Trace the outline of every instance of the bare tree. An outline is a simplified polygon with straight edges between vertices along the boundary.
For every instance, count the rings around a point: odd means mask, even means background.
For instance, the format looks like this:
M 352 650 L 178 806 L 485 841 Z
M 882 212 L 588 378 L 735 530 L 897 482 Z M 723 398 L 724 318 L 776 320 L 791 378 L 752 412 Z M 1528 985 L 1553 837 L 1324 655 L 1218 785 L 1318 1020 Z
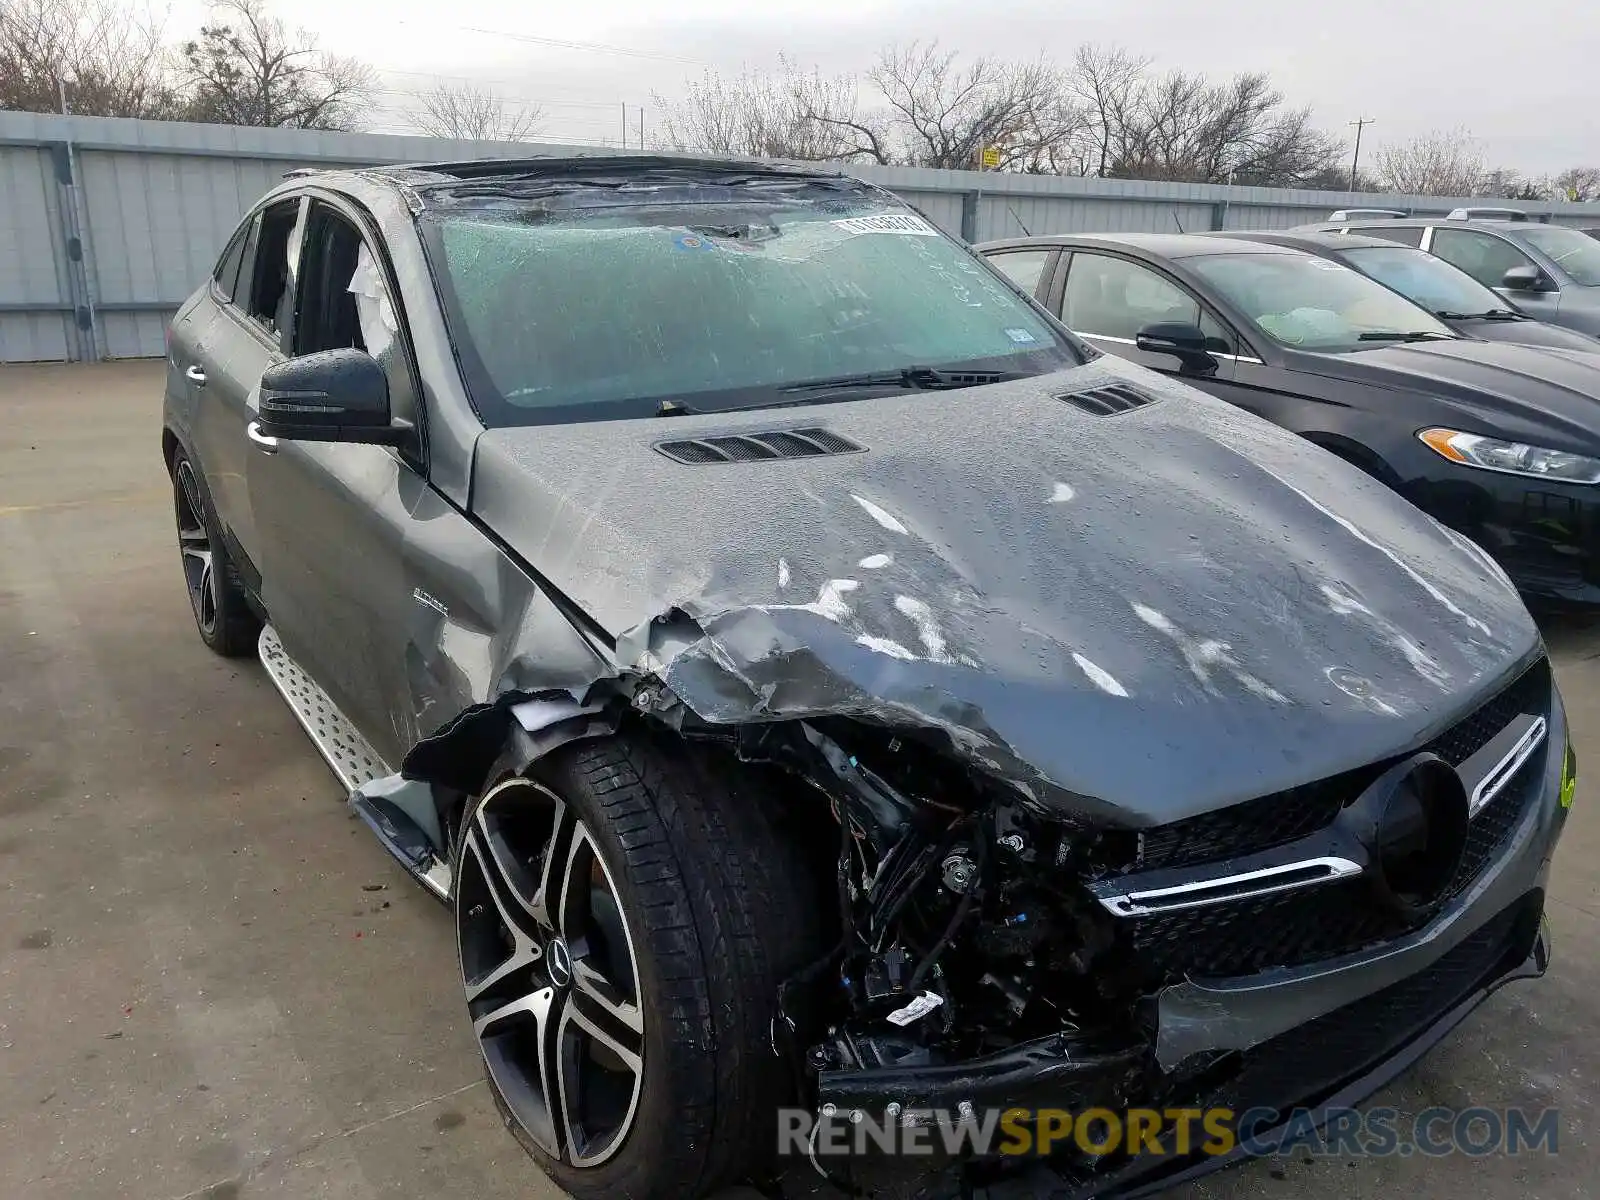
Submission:
M 957 65 L 955 52 L 942 52 L 936 42 L 885 48 L 869 75 L 888 105 L 889 119 L 905 161 L 913 165 L 950 168 L 972 167 L 986 146 L 999 149 L 1001 170 L 1036 166 L 1080 124 L 1078 110 L 1069 103 L 1058 72 L 1043 60 L 1019 64 L 981 57 L 964 68 Z
M 779 73 L 747 71 L 731 78 L 710 70 L 687 84 L 685 98 L 675 102 L 656 95 L 664 138 L 674 149 L 722 154 L 802 160 L 839 160 L 865 157 L 880 162 L 888 161 L 882 130 L 859 112 L 856 82 L 850 77 L 805 73 L 782 59 Z
M 1182 72 L 1151 78 L 1148 61 L 1121 50 L 1084 46 L 1064 72 L 1044 60 L 1018 63 L 982 57 L 965 64 L 933 42 L 886 47 L 866 78 L 868 99 L 863 102 L 856 79 L 800 73 L 787 63 L 781 75 L 748 73 L 730 80 L 711 72 L 689 84 L 685 101 L 661 103 L 668 140 L 678 148 L 781 157 L 843 159 L 969 169 L 987 147 L 998 150 L 1000 170 L 1281 185 L 1322 184 L 1342 162 L 1343 144 L 1313 126 L 1308 110 L 1289 108 L 1264 74 L 1245 74 L 1223 84 Z
M 1076 101 L 1081 117 L 1070 154 L 1075 169 L 1062 172 L 1067 174 L 1107 176 L 1114 161 L 1128 156 L 1127 134 L 1135 124 L 1133 113 L 1141 95 L 1150 60 L 1120 49 L 1086 45 L 1078 47 L 1065 83 L 1070 96 Z
M 411 117 L 412 123 L 420 132 L 432 136 L 466 140 L 517 141 L 529 140 L 543 128 L 545 117 L 543 109 L 536 105 L 512 107 L 499 94 L 464 83 L 457 85 L 441 84 L 422 97 L 422 109 Z
M 1549 177 L 1524 176 L 1519 170 L 1503 167 L 1484 170 L 1474 195 L 1525 201 L 1541 201 L 1550 199 L 1555 185 Z
M 1121 177 L 1282 186 L 1299 185 L 1322 176 L 1342 156 L 1343 144 L 1312 126 L 1309 109 L 1284 110 L 1282 96 L 1265 74 L 1246 72 L 1225 83 L 1212 83 L 1202 75 L 1174 72 L 1136 86 L 1115 138 L 1117 152 L 1106 173 Z
M 357 129 L 375 80 L 370 67 L 356 60 L 317 51 L 315 39 L 303 31 L 290 31 L 281 19 L 269 14 L 264 0 L 221 0 L 213 11 L 212 22 L 201 28 L 199 37 L 183 43 L 179 59 L 181 72 L 189 91 L 189 119 L 236 125 L 346 130 Z
M 1565 170 L 1556 175 L 1553 181 L 1553 189 L 1558 199 L 1576 202 L 1584 202 L 1600 200 L 1600 167 L 1573 167 Z
M 162 21 L 146 9 L 104 0 L 0 0 L 0 108 L 40 112 L 58 111 L 64 82 L 71 111 L 92 115 L 132 117 L 172 117 L 179 103 L 161 55 Z
M 1483 156 L 1465 130 L 1434 132 L 1403 143 L 1385 146 L 1378 151 L 1376 158 L 1376 174 L 1387 190 L 1408 194 L 1443 196 L 1472 196 L 1478 194 L 1484 183 L 1487 172 Z

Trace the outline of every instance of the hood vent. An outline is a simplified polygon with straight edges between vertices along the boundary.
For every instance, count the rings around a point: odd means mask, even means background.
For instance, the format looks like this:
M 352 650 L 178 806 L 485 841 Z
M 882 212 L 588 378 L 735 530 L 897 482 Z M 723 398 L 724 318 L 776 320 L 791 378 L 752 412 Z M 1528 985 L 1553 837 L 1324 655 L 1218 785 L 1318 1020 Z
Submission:
M 1156 398 L 1131 385 L 1123 384 L 1114 384 L 1081 392 L 1059 394 L 1057 398 L 1065 401 L 1094 416 L 1107 417 L 1118 415 L 1146 406 L 1154 402 Z
M 688 465 L 749 462 L 813 457 L 858 452 L 865 448 L 820 426 L 794 429 L 662 442 L 654 446 L 658 451 L 677 462 Z

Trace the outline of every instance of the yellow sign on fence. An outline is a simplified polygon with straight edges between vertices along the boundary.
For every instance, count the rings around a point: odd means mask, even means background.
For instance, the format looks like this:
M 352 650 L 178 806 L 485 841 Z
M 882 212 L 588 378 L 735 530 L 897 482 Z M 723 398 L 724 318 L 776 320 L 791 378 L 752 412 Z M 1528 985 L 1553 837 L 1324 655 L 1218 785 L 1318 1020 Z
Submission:
M 983 169 L 997 169 L 1000 165 L 1001 158 L 999 148 L 994 146 L 983 147 L 981 154 L 981 164 Z

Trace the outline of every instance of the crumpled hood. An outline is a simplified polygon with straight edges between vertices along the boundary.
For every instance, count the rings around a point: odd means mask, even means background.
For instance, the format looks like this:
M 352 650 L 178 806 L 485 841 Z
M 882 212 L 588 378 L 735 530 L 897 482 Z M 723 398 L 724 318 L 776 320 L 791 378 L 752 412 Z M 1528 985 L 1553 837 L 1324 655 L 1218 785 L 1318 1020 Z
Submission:
M 1464 340 L 1411 343 L 1345 354 L 1303 354 L 1296 357 L 1296 366 L 1311 373 L 1354 382 L 1427 393 L 1466 413 L 1503 426 L 1508 419 L 1526 429 L 1559 430 L 1573 449 L 1594 454 L 1600 445 L 1600 342 L 1591 351 Z
M 1537 650 L 1540 638 L 1516 595 L 1477 549 L 1361 473 L 1289 434 L 1134 365 L 1106 357 L 1080 369 L 992 387 L 750 413 L 491 430 L 478 442 L 472 509 L 554 586 L 618 639 L 618 670 L 655 674 L 700 718 L 736 723 L 830 713 L 945 732 L 956 752 L 1048 805 L 1132 824 L 1159 823 L 1310 780 L 1410 748 L 1451 722 Z M 794 460 L 684 466 L 653 449 L 662 440 L 820 425 L 865 447 L 864 452 Z M 1054 395 L 1120 380 L 1134 380 L 1158 402 L 1112 418 L 1091 416 Z

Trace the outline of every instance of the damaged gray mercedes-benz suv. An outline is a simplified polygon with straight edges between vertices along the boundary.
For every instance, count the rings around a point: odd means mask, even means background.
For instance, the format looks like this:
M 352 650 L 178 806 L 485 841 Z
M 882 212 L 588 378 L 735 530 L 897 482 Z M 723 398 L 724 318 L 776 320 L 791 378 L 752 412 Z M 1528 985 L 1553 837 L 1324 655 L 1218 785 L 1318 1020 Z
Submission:
M 1019 1108 L 1215 1107 L 1273 1113 L 1351 1102 L 1403 1069 L 1500 983 L 1543 971 L 1542 895 L 1577 767 L 1540 635 L 1488 556 L 1358 471 L 1277 428 L 1078 341 L 990 267 L 886 192 L 844 176 L 767 164 L 615 156 L 297 174 L 259 202 L 172 325 L 162 450 L 172 475 L 182 564 L 201 637 L 219 654 L 258 656 L 379 839 L 454 912 L 468 1016 L 506 1123 L 543 1170 L 577 1198 L 698 1198 L 737 1181 L 782 1189 L 778 1110 L 888 1123 Z M 1166 1127 L 1135 1152 L 1061 1151 L 1025 1165 L 980 1154 L 938 1167 L 969 1194 L 1133 1194 L 1227 1161 L 1173 1152 Z M 818 1158 L 811 1165 L 845 1189 L 882 1166 Z

